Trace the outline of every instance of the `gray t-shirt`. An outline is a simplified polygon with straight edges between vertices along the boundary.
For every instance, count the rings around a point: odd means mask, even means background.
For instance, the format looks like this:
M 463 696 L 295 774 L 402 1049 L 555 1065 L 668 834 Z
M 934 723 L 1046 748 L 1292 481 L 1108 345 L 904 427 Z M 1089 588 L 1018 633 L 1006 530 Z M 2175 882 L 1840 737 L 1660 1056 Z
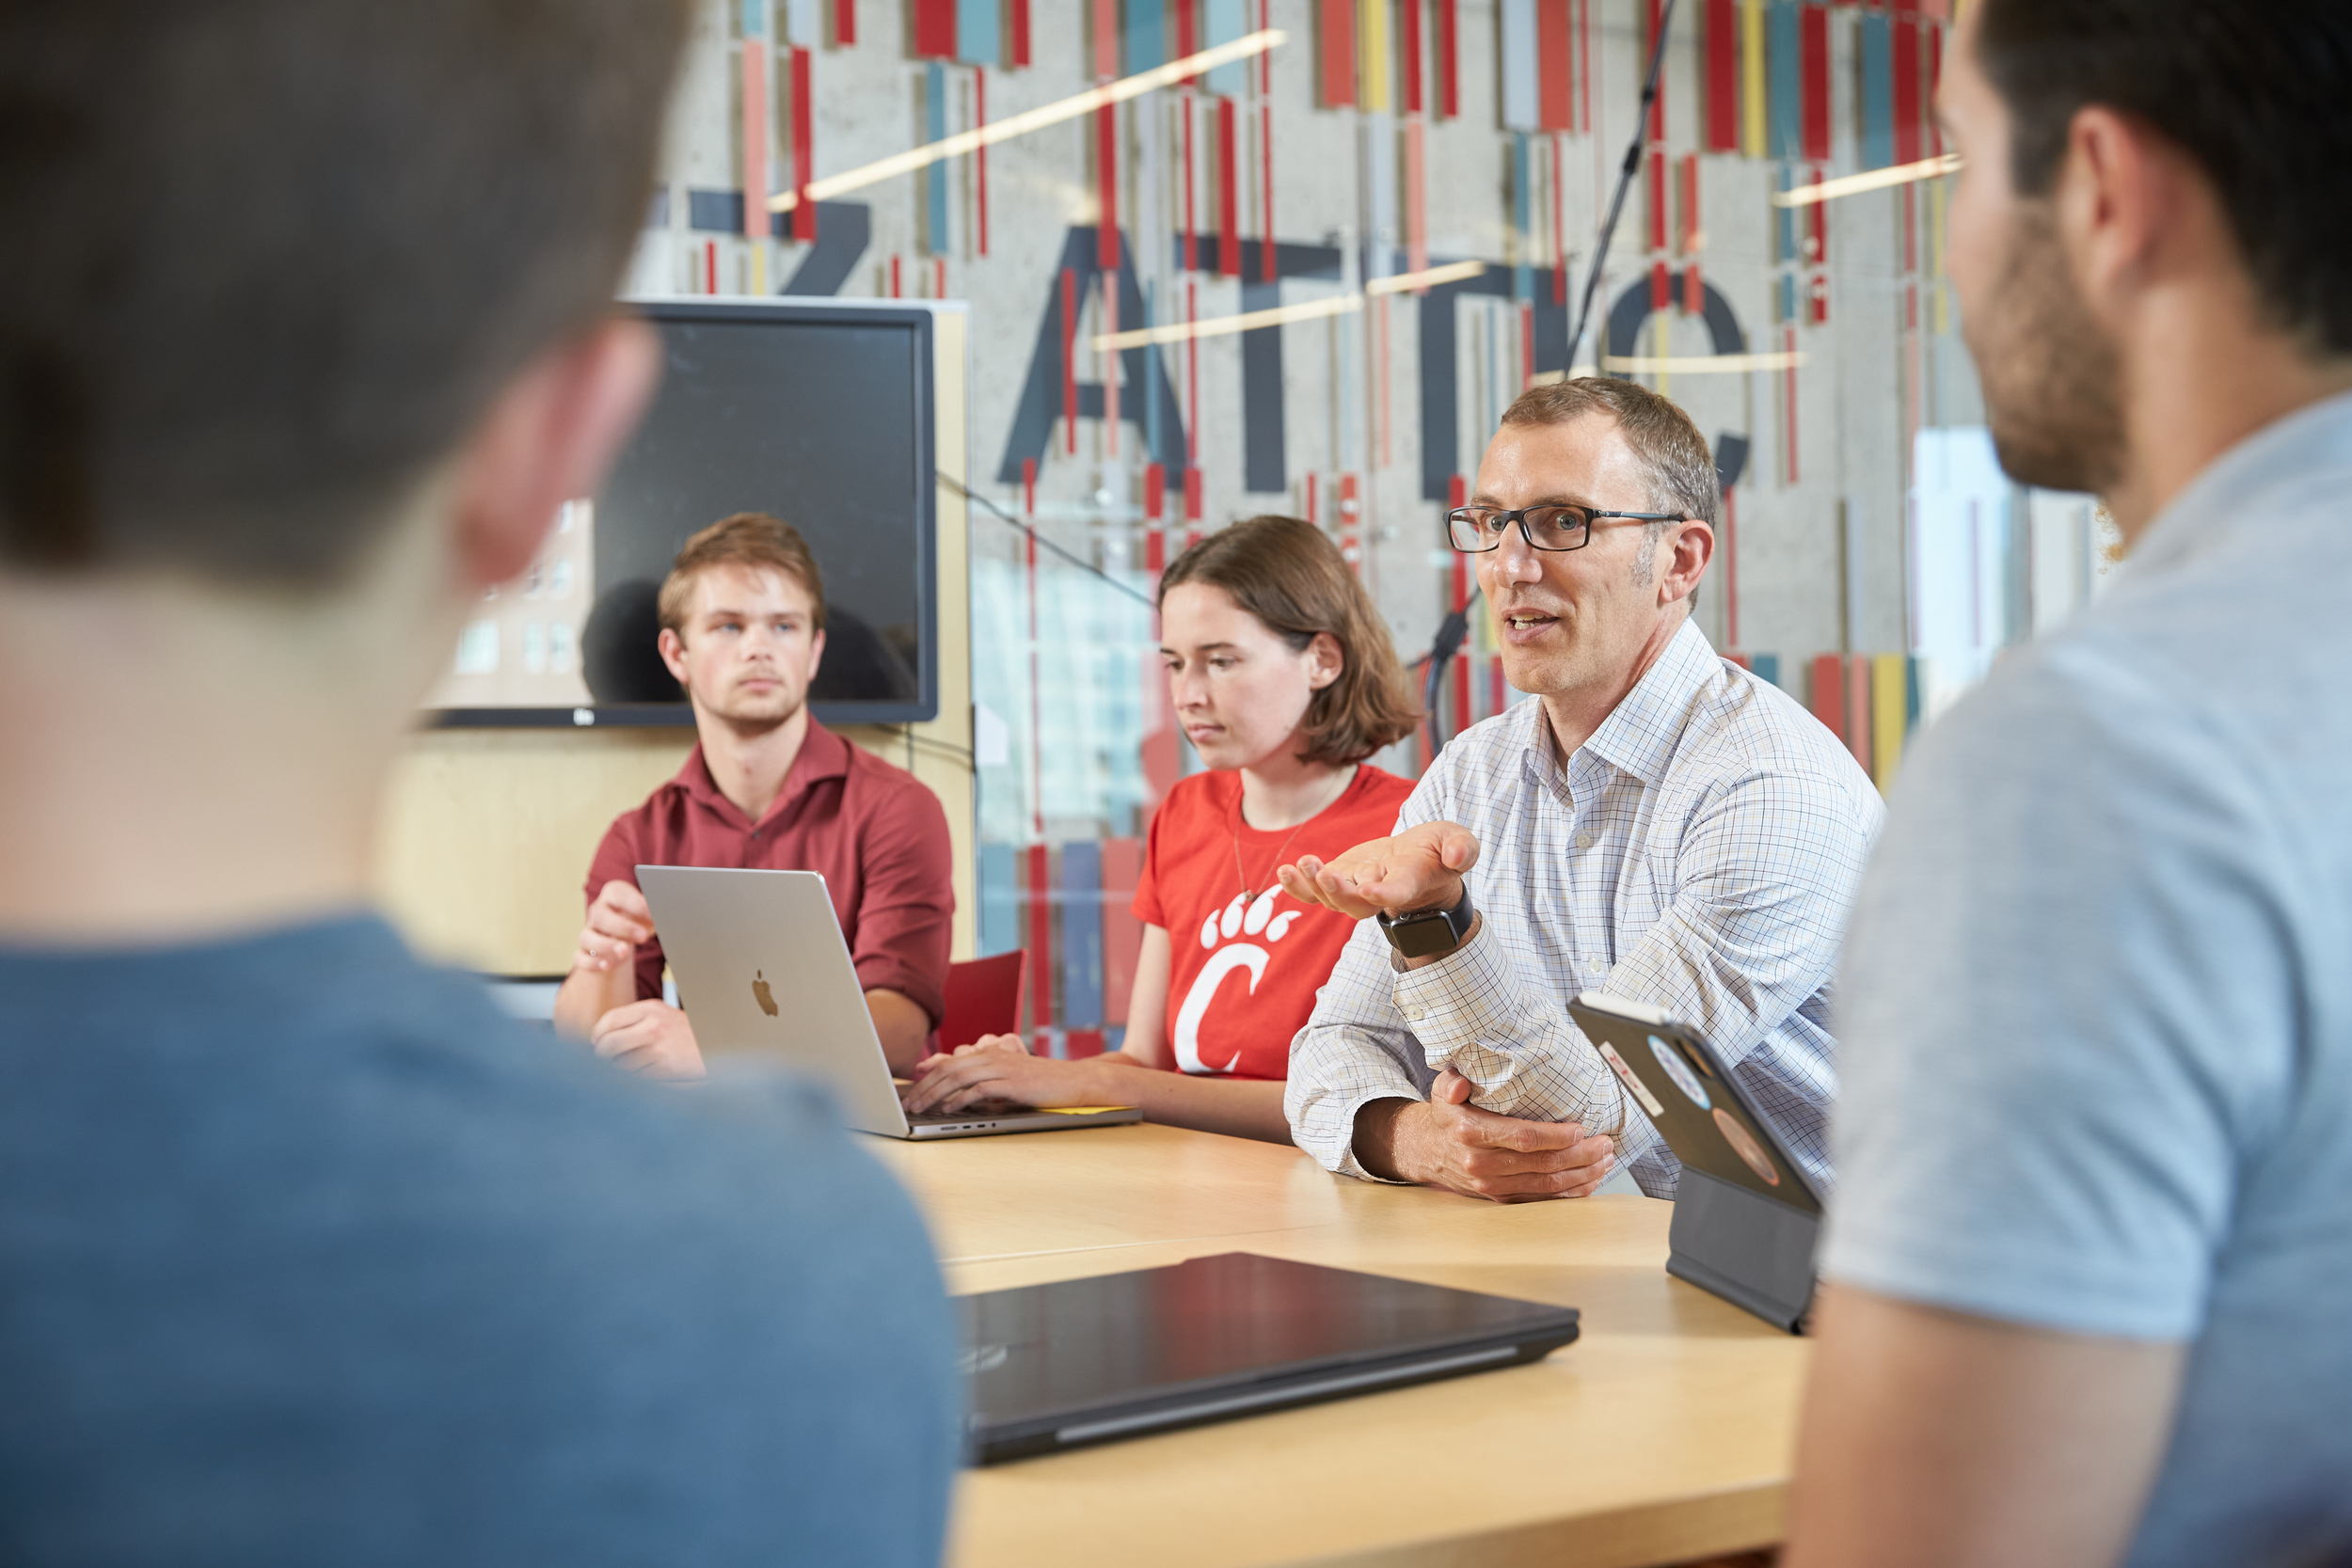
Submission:
M 475 982 L 421 967 L 378 920 L 356 917 L 211 946 L 67 955 L 0 950 L 0 1557 L 16 1564 L 523 1564 L 934 1563 L 940 1551 L 958 1428 L 951 1321 L 923 1228 L 905 1196 L 838 1131 L 816 1093 L 784 1082 L 682 1091 L 636 1080 L 498 1016 Z
M 2193 1343 L 2171 1447 L 2129 1560 L 2137 1565 L 2334 1561 L 2352 1550 L 2352 398 L 2338 398 L 2275 423 L 2213 464 L 2151 528 L 2110 594 L 2074 625 L 2015 656 L 1928 733 L 1906 763 L 1851 927 L 1838 1005 L 1842 1086 L 1832 1135 L 1840 1180 L 1822 1262 L 1826 1275 L 1884 1294 L 2062 1331 Z

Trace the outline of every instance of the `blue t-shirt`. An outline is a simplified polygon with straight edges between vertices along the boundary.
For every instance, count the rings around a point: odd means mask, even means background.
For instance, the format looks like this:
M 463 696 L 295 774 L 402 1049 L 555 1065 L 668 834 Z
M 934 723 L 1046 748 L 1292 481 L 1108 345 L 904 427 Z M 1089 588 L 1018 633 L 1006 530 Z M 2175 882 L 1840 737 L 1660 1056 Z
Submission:
M 2138 1565 L 2337 1561 L 2352 1547 L 2352 396 L 2279 420 L 2211 466 L 2150 529 L 2112 592 L 2075 624 L 2017 655 L 1920 739 L 1895 789 L 1889 822 L 1853 917 L 1838 1006 L 1842 1088 L 1832 1134 L 1840 1180 L 1822 1259 L 1827 1275 L 1891 1296 L 2080 1334 L 2192 1342 L 2171 1446 L 2128 1561 Z
M 907 1197 L 849 1141 L 814 1091 L 781 1081 L 685 1090 L 643 1083 L 498 1016 L 476 982 L 421 966 L 379 920 L 353 918 L 216 945 L 0 957 L 0 1559 L 15 1564 L 523 1564 L 932 1563 L 938 1560 L 958 1435 L 951 1321 L 925 1233 Z

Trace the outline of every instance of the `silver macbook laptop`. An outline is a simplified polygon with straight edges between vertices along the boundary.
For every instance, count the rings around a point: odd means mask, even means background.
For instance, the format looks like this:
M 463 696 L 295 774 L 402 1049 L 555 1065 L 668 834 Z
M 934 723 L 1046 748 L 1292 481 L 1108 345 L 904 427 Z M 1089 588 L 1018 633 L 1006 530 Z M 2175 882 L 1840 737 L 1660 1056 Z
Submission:
M 821 875 L 798 871 L 712 869 L 643 865 L 636 868 L 698 1044 L 707 1057 L 756 1053 L 828 1085 L 851 1127 L 870 1133 L 905 1139 L 930 1139 L 1119 1125 L 1141 1120 L 1140 1110 L 1125 1106 L 1072 1112 L 1021 1108 L 910 1117 L 902 1106 Z

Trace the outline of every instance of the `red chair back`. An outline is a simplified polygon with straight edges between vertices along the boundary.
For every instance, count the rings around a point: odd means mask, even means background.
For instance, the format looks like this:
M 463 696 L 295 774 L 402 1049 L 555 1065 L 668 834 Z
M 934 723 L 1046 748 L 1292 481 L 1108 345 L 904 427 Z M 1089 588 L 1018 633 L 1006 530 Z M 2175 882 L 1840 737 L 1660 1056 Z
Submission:
M 990 1035 L 1018 1032 L 1021 1014 L 1027 954 L 1018 949 L 993 957 L 950 964 L 945 990 L 945 1014 L 939 1030 L 938 1050 L 947 1053 Z

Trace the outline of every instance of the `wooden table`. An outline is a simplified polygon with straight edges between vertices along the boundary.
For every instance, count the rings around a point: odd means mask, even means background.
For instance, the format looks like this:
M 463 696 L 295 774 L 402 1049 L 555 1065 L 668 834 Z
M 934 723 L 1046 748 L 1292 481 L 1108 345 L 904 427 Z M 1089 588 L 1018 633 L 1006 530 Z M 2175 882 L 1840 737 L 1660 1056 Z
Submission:
M 977 1291 L 1171 1263 L 1236 1249 L 1581 1307 L 1582 1338 L 1541 1363 L 967 1472 L 959 1483 L 948 1559 L 960 1568 L 1112 1563 L 1121 1568 L 1222 1568 L 1278 1563 L 1641 1565 L 1677 1562 L 1778 1541 L 1805 1346 L 1663 1273 L 1670 1206 L 1635 1196 L 1502 1207 L 1422 1189 L 1398 1189 L 1330 1177 L 1295 1149 L 1148 1125 L 877 1148 L 930 1216 L 952 1291 Z

